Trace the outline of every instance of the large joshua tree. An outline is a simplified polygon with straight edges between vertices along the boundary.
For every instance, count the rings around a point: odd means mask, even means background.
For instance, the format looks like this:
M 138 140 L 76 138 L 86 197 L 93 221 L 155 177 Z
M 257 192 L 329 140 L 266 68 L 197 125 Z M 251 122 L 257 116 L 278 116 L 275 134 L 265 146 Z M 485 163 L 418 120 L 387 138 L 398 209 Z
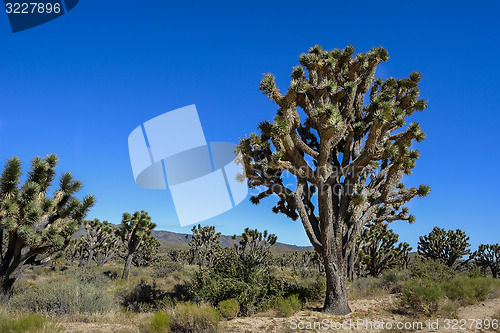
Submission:
M 263 190 L 251 199 L 254 204 L 274 193 L 280 198 L 272 212 L 282 213 L 294 220 L 300 218 L 310 242 L 323 259 L 327 280 L 327 288 L 323 311 L 342 316 L 350 312 L 347 299 L 348 256 L 355 255 L 355 242 L 364 225 L 370 222 L 405 220 L 413 222 L 414 218 L 403 205 L 417 195 L 424 196 L 430 192 L 429 186 L 406 188 L 400 182 L 404 174 L 410 175 L 420 154 L 417 150 L 410 150 L 413 141 L 421 141 L 426 137 L 417 123 L 406 124 L 406 118 L 416 111 L 425 109 L 427 103 L 419 97 L 418 84 L 422 76 L 416 71 L 405 78 L 395 79 L 391 77 L 384 80 L 375 78 L 375 72 L 378 65 L 390 57 L 382 46 L 354 56 L 354 47 L 348 46 L 343 50 L 326 51 L 320 46 L 315 46 L 299 57 L 300 65 L 293 68 L 291 84 L 285 94 L 280 93 L 272 74 L 265 74 L 260 84 L 260 90 L 279 106 L 273 122 L 265 121 L 259 124 L 260 133 L 240 140 L 238 151 L 242 153 L 246 176 L 251 189 L 258 187 Z
M 57 254 L 68 246 L 74 233 L 83 222 L 85 216 L 96 200 L 93 196 L 87 196 L 80 200 L 73 195 L 82 188 L 81 182 L 73 179 L 71 173 L 65 173 L 60 177 L 59 188 L 55 190 L 53 197 L 48 196 L 48 192 L 55 177 L 55 170 L 58 160 L 56 154 L 49 154 L 45 158 L 35 157 L 31 163 L 31 168 L 23 185 L 19 186 L 21 179 L 21 162 L 19 158 L 15 157 L 8 159 L 0 180 L 0 241 L 0 258 L 0 290 L 7 293 L 17 278 L 25 268 L 49 261 L 52 255 Z

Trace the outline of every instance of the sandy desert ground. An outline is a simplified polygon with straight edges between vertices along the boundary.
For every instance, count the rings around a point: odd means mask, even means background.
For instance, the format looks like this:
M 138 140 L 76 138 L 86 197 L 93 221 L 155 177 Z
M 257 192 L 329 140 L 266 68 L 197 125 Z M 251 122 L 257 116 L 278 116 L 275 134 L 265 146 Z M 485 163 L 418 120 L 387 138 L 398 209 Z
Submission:
M 305 309 L 288 318 L 277 318 L 260 315 L 251 317 L 238 318 L 221 322 L 219 331 L 223 333 L 251 333 L 255 332 L 276 333 L 307 332 L 352 332 L 367 333 L 378 332 L 385 333 L 408 332 L 420 332 L 424 333 L 437 332 L 457 333 L 466 332 L 500 332 L 499 328 L 484 328 L 495 320 L 500 322 L 500 298 L 491 299 L 469 306 L 458 309 L 455 315 L 450 318 L 438 317 L 422 317 L 416 318 L 398 313 L 395 305 L 396 297 L 392 295 L 380 297 L 368 299 L 351 300 L 350 305 L 353 312 L 346 316 L 332 316 L 326 315 L 312 309 Z M 61 324 L 71 333 L 94 333 L 101 332 L 124 333 L 141 332 L 137 325 L 129 324 L 109 324 L 104 322 L 92 323 L 69 322 Z

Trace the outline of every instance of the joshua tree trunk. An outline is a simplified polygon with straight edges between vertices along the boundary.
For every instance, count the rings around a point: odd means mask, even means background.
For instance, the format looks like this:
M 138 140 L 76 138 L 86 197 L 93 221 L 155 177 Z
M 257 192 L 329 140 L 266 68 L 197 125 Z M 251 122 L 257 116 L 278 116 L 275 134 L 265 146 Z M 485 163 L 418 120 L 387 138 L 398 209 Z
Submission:
M 339 258 L 335 261 L 335 256 L 327 253 L 323 257 L 325 270 L 327 281 L 327 285 L 326 296 L 323 308 L 324 312 L 339 315 L 344 315 L 349 314 L 351 310 L 348 304 L 347 293 L 347 284 L 348 280 L 347 275 L 347 271 L 341 268 L 343 259 Z
M 93 244 L 91 244 L 89 249 L 87 261 L 86 266 L 90 266 L 92 263 L 92 262 L 94 255 L 94 251 Z
M 0 293 L 8 293 L 19 275 L 23 272 L 26 267 L 20 264 L 18 259 L 17 261 L 15 258 L 10 266 L 5 262 L 0 264 Z
M 0 276 L 0 293 L 8 293 L 10 289 L 15 281 L 15 278 L 10 278 L 9 276 L 5 275 L 2 273 Z
M 125 262 L 124 271 L 123 269 L 122 279 L 128 279 L 130 267 L 132 262 L 133 256 L 133 254 L 129 253 L 126 258 Z
M 357 252 L 356 254 L 356 245 L 354 245 L 349 254 L 348 265 L 348 278 L 351 282 L 353 280 L 354 270 Z

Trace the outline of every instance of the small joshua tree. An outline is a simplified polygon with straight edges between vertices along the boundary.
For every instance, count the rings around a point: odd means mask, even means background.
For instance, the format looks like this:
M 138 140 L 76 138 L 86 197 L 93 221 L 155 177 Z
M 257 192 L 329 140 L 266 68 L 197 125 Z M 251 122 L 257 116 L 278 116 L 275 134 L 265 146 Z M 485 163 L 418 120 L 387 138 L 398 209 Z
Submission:
M 159 261 L 159 249 L 161 245 L 157 238 L 151 235 L 144 240 L 144 244 L 136 251 L 133 257 L 132 263 L 137 267 L 144 267 L 152 265 L 154 263 Z
M 71 265 L 76 259 L 78 267 L 84 266 L 87 261 L 86 259 L 87 253 L 85 245 L 84 235 L 82 235 L 78 238 L 73 238 L 69 243 L 66 249 L 65 254 Z
M 418 243 L 418 253 L 425 258 L 437 260 L 450 267 L 454 265 L 456 261 L 466 255 L 470 254 L 470 250 L 466 249 L 471 245 L 468 242 L 469 238 L 463 231 L 459 229 L 447 231 L 436 226 L 428 235 L 421 236 Z
M 478 250 L 474 252 L 471 256 L 472 259 L 474 259 L 477 265 L 484 269 L 488 267 L 491 271 L 493 278 L 497 278 L 500 271 L 500 244 L 481 244 L 478 249 Z
M 119 236 L 117 227 L 113 225 L 113 232 L 109 233 L 107 238 L 99 247 L 94 259 L 98 267 L 102 267 L 112 259 L 115 255 L 119 254 L 122 248 L 122 244 Z
M 108 261 L 109 261 L 116 251 L 116 249 L 109 245 L 118 246 L 116 235 L 117 227 L 107 221 L 101 222 L 98 218 L 90 221 L 85 221 L 85 235 L 83 239 L 85 248 L 87 253 L 86 257 L 87 265 L 88 266 L 94 261 L 98 262 L 98 266 L 103 266 Z
M 365 228 L 360 236 L 358 246 L 359 250 L 358 255 L 358 260 L 359 270 L 363 276 L 363 272 L 374 277 L 378 277 L 384 270 L 399 266 L 403 266 L 408 257 L 408 253 L 412 249 L 407 242 L 400 243 L 396 246 L 399 236 L 389 229 L 387 224 L 377 224 L 372 224 Z
M 186 239 L 188 239 L 188 245 L 190 246 L 190 250 L 192 258 L 196 260 L 199 267 L 207 266 L 211 267 L 215 258 L 215 252 L 218 246 L 221 233 L 215 231 L 215 226 L 205 226 L 203 227 L 199 224 L 197 227 L 195 226 L 191 229 L 192 233 L 191 237 L 189 239 L 189 235 L 186 235 Z
M 259 88 L 279 107 L 273 121 L 265 121 L 259 124 L 260 134 L 253 134 L 240 140 L 238 150 L 241 154 L 248 185 L 252 188 L 260 187 L 263 191 L 250 199 L 257 205 L 263 198 L 276 194 L 279 199 L 272 212 L 282 213 L 294 220 L 299 218 L 312 245 L 323 260 L 327 281 L 324 311 L 337 315 L 351 313 L 347 299 L 347 278 L 351 269 L 348 258 L 356 258 L 355 242 L 366 223 L 401 220 L 415 221 L 403 205 L 416 196 L 426 196 L 430 190 L 429 186 L 406 188 L 400 182 L 404 174 L 411 174 L 420 153 L 410 148 L 414 141 L 421 141 L 426 137 L 417 122 L 406 125 L 406 118 L 426 108 L 426 102 L 419 98 L 418 85 L 422 75 L 415 71 L 406 78 L 397 79 L 390 77 L 384 80 L 375 77 L 376 67 L 390 57 L 383 47 L 373 48 L 370 52 L 354 55 L 354 48 L 349 45 L 343 50 L 327 51 L 317 44 L 299 57 L 300 64 L 292 69 L 290 87 L 283 94 L 279 89 L 272 74 L 264 75 Z
M 49 154 L 45 158 L 35 157 L 31 162 L 31 168 L 23 185 L 19 187 L 21 174 L 21 162 L 19 158 L 15 157 L 8 159 L 0 180 L 0 239 L 6 239 L 5 243 L 0 242 L 0 291 L 8 292 L 22 271 L 29 266 L 41 264 L 50 260 L 52 255 L 58 253 L 66 248 L 88 212 L 95 202 L 95 197 L 87 196 L 80 200 L 74 196 L 82 187 L 81 182 L 73 179 L 71 173 L 65 173 L 61 175 L 58 187 L 51 198 L 48 193 L 56 174 L 55 169 L 59 160 L 55 154 Z
M 122 279 L 128 279 L 130 267 L 135 253 L 143 246 L 146 239 L 151 235 L 151 231 L 156 227 L 156 224 L 152 223 L 150 217 L 147 212 L 142 210 L 134 212 L 132 215 L 124 212 L 121 224 L 118 230 L 118 234 L 126 248 L 124 270 L 123 269 Z
M 232 236 L 234 248 L 238 256 L 253 267 L 261 266 L 268 263 L 272 258 L 270 257 L 271 253 L 270 251 L 272 246 L 276 243 L 278 237 L 274 234 L 268 234 L 267 230 L 260 232 L 256 229 L 251 229 L 246 227 L 240 237 L 234 235 Z M 238 238 L 239 238 L 239 242 L 237 242 Z

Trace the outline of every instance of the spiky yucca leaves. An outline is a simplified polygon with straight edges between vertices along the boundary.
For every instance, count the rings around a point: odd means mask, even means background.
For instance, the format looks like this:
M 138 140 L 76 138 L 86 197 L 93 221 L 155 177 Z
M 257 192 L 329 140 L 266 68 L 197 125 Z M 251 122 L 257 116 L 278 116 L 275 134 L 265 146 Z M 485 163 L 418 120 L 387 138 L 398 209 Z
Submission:
M 59 160 L 55 154 L 49 154 L 45 158 L 35 157 L 31 162 L 31 166 L 24 184 L 20 186 L 22 164 L 19 158 L 13 157 L 7 160 L 0 181 L 0 239 L 5 239 L 6 243 L 0 246 L 0 287 L 4 292 L 8 291 L 19 275 L 26 267 L 48 261 L 53 254 L 65 249 L 86 215 L 95 202 L 95 198 L 89 195 L 80 200 L 74 196 L 82 187 L 81 182 L 74 179 L 70 172 L 62 174 L 59 181 L 59 185 L 52 197 L 47 194 L 56 176 L 55 169 Z
M 215 226 L 201 226 L 199 223 L 198 226 L 193 226 L 192 230 L 192 236 L 186 235 L 186 239 L 188 239 L 188 244 L 190 248 L 190 252 L 192 260 L 190 261 L 192 262 L 196 261 L 200 268 L 205 266 L 212 267 L 216 256 L 215 256 L 219 242 L 219 240 L 221 233 L 215 231 Z
M 384 223 L 375 223 L 366 227 L 360 235 L 358 241 L 358 261 L 357 263 L 359 276 L 365 276 L 369 275 L 377 278 L 384 270 L 403 265 L 407 260 L 409 252 L 412 248 L 405 242 L 397 244 L 399 236 L 390 229 L 388 229 L 388 225 Z
M 456 261 L 466 255 L 470 254 L 470 250 L 467 248 L 471 245 L 468 242 L 469 238 L 463 231 L 459 229 L 447 231 L 436 226 L 428 235 L 422 236 L 419 238 L 418 247 L 418 253 L 425 258 L 437 260 L 450 267 L 454 265 Z
M 418 86 L 421 76 L 416 71 L 405 78 L 396 79 L 391 77 L 384 80 L 375 78 L 376 66 L 389 59 L 387 51 L 382 46 L 354 56 L 354 47 L 348 46 L 343 50 L 325 51 L 318 45 L 299 57 L 300 65 L 293 68 L 291 84 L 285 94 L 280 93 L 272 74 L 265 74 L 258 88 L 279 106 L 273 122 L 265 121 L 259 125 L 260 134 L 254 133 L 240 140 L 237 150 L 242 153 L 246 177 L 251 188 L 262 187 L 263 191 L 250 199 L 257 204 L 264 198 L 276 193 L 279 199 L 272 212 L 282 213 L 294 220 L 300 218 L 311 244 L 324 260 L 328 286 L 324 310 L 334 314 L 350 313 L 346 297 L 346 278 L 348 274 L 348 257 L 364 225 L 371 221 L 376 222 L 402 220 L 413 222 L 415 218 L 402 205 L 416 196 L 426 196 L 431 189 L 427 186 L 405 188 L 400 182 L 404 174 L 411 174 L 419 155 L 418 151 L 409 149 L 414 141 L 423 141 L 425 135 L 417 122 L 406 125 L 406 119 L 415 112 L 426 108 L 426 102 L 420 98 Z
M 240 236 L 234 235 L 232 236 L 233 244 L 236 253 L 242 260 L 250 262 L 251 267 L 266 266 L 271 259 L 271 247 L 277 242 L 277 236 L 274 234 L 268 234 L 268 231 L 260 232 L 256 229 L 251 229 L 247 227 Z
M 151 234 L 151 231 L 157 226 L 151 220 L 151 218 L 146 211 L 142 210 L 134 212 L 133 214 L 125 213 L 123 215 L 121 224 L 118 229 L 118 233 L 125 247 L 126 256 L 122 279 L 128 279 L 129 272 L 133 257 L 135 252 L 141 247 Z
M 500 246 L 497 242 L 497 244 L 483 244 L 479 245 L 478 250 L 474 252 L 471 256 L 472 259 L 474 259 L 477 265 L 483 268 L 490 268 L 493 278 L 497 278 L 500 271 Z
M 157 238 L 151 235 L 144 240 L 144 243 L 134 254 L 132 262 L 134 266 L 139 267 L 144 267 L 149 266 L 159 261 L 160 257 L 159 256 L 159 249 L 161 245 Z

